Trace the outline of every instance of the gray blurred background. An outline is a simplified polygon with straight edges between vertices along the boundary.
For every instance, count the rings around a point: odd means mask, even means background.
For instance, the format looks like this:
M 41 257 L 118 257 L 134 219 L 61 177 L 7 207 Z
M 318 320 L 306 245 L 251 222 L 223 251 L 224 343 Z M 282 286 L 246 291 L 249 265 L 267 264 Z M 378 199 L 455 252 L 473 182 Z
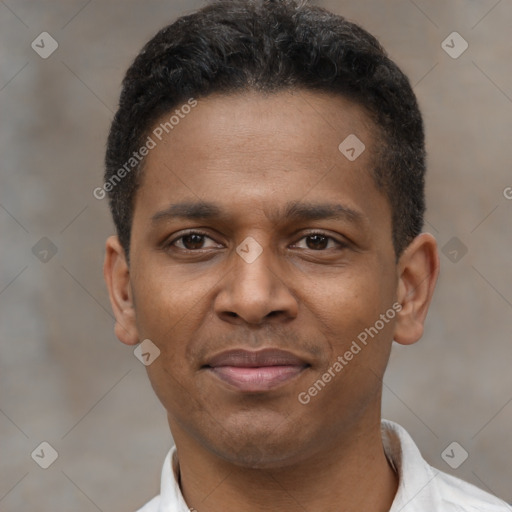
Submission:
M 123 73 L 143 44 L 164 24 L 202 5 L 202 1 L 114 0 L 5 0 L 0 2 L 0 447 L 0 511 L 134 511 L 158 492 L 161 464 L 172 442 L 163 409 L 150 388 L 143 365 L 133 356 L 133 349 L 118 342 L 113 333 L 114 322 L 102 273 L 105 240 L 114 231 L 106 201 L 93 198 L 92 190 L 102 184 L 104 147 L 109 124 L 116 107 Z M 512 502 L 512 370 L 512 274 L 511 270 L 512 220 L 512 58 L 512 4 L 506 0 L 423 0 L 357 1 L 326 0 L 319 3 L 357 22 L 376 35 L 411 79 L 425 116 L 429 156 L 427 229 L 438 238 L 443 267 L 423 340 L 410 347 L 395 346 L 385 381 L 383 415 L 407 428 L 430 463 Z M 468 460 L 454 470 L 440 456 L 454 440 L 469 454 Z M 59 453 L 56 460 L 46 471 L 35 462 L 45 440 Z M 44 59 L 54 44 L 43 32 L 48 32 L 59 47 Z

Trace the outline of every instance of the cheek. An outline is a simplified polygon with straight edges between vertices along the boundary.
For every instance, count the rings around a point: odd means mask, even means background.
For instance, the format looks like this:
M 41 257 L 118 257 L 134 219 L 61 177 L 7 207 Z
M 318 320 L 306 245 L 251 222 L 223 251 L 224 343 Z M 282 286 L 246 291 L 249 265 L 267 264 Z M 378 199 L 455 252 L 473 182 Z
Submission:
M 338 289 L 332 285 L 333 293 L 311 298 L 318 307 L 315 314 L 317 318 L 317 329 L 322 329 L 329 346 L 329 355 L 312 373 L 311 378 L 302 391 L 302 399 L 309 400 L 308 410 L 314 415 L 324 416 L 325 422 L 334 426 L 338 425 L 341 417 L 346 421 L 354 421 L 365 411 L 366 407 L 379 401 L 382 379 L 388 362 L 391 345 L 394 321 L 394 315 L 390 314 L 386 317 L 387 323 L 379 318 L 391 308 L 391 304 L 385 306 L 378 286 L 370 293 L 369 284 L 363 289 L 351 281 L 350 286 L 344 287 L 340 285 Z
M 188 276 L 182 275 L 174 269 L 149 263 L 144 267 L 152 270 L 140 276 L 135 284 L 136 314 L 137 327 L 141 336 L 151 339 L 163 351 L 168 351 L 176 345 L 173 341 L 180 338 L 190 325 L 200 306 L 198 299 L 204 295 L 206 287 Z
M 199 322 L 197 300 L 199 292 L 191 287 L 184 288 L 173 280 L 158 279 L 154 281 L 148 280 L 145 287 L 148 292 L 144 294 L 141 303 L 141 308 L 137 310 L 137 322 L 139 331 L 144 337 L 152 340 L 160 351 L 158 358 L 146 368 L 152 386 L 159 399 L 167 410 L 194 409 L 194 398 L 191 394 L 190 379 L 190 368 L 187 362 L 187 346 L 194 333 Z
M 151 269 L 138 277 L 134 287 L 136 306 L 136 321 L 140 339 L 149 339 L 160 349 L 160 354 L 147 369 L 151 383 L 159 399 L 165 404 L 179 402 L 182 396 L 190 402 L 190 377 L 191 366 L 187 363 L 188 359 L 187 348 L 207 316 L 205 294 L 210 286 L 214 284 L 216 280 L 204 279 L 192 279 L 190 274 L 180 273 L 175 269 L 148 263 L 144 268 Z
M 312 310 L 317 318 L 319 325 L 323 325 L 330 329 L 332 335 L 339 335 L 342 341 L 354 336 L 378 318 L 384 303 L 380 288 L 370 268 L 366 268 L 362 271 L 348 271 L 316 283 L 314 287 L 309 287 L 307 300 L 308 308 Z
M 317 282 L 308 295 L 308 306 L 313 313 L 317 329 L 321 331 L 329 346 L 329 354 L 318 370 L 317 378 L 330 369 L 337 376 L 343 374 L 343 378 L 337 377 L 334 387 L 357 384 L 361 382 L 372 382 L 383 375 L 388 360 L 393 334 L 396 312 L 392 308 L 394 293 L 391 281 L 382 277 L 382 272 L 377 271 L 377 267 L 368 266 L 364 270 L 360 269 L 356 272 L 350 272 L 325 281 L 322 286 Z M 342 371 L 339 365 L 332 367 L 341 356 Z

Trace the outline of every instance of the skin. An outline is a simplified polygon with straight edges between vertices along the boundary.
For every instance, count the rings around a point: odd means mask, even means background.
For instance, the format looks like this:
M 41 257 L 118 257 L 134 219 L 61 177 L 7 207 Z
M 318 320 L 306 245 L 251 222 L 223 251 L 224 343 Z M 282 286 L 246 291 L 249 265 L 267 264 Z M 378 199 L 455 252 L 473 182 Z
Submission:
M 189 507 L 210 512 L 230 510 L 259 511 L 389 511 L 398 481 L 384 454 L 380 433 L 382 380 L 393 341 L 409 345 L 420 339 L 439 269 L 436 241 L 424 232 L 411 242 L 397 261 L 393 246 L 390 203 L 371 178 L 375 128 L 363 108 L 341 97 L 301 90 L 262 95 L 256 92 L 205 97 L 147 156 L 141 188 L 137 191 L 132 229 L 129 266 L 116 236 L 107 239 L 104 273 L 116 319 L 115 335 L 128 346 L 149 338 L 162 353 L 147 369 L 152 386 L 165 408 L 178 453 L 182 493 Z M 284 385 L 261 393 L 241 393 L 202 368 L 208 358 L 232 347 L 253 350 L 269 347 L 289 350 L 311 365 Z M 296 397 L 309 389 L 364 330 L 376 322 L 396 301 L 403 309 L 305 406 Z M 341 218 L 297 219 L 284 216 L 285 206 L 292 201 L 339 204 L 358 213 L 358 222 L 348 215 Z M 165 217 L 152 224 L 153 215 L 180 201 L 216 203 L 223 211 L 221 218 L 193 219 Z M 339 144 L 352 132 L 365 143 L 366 150 L 352 163 L 338 150 Z M 250 235 L 264 250 L 252 264 L 241 258 L 235 249 Z M 191 228 L 200 229 L 207 237 L 181 238 Z M 331 238 L 306 236 L 312 232 Z

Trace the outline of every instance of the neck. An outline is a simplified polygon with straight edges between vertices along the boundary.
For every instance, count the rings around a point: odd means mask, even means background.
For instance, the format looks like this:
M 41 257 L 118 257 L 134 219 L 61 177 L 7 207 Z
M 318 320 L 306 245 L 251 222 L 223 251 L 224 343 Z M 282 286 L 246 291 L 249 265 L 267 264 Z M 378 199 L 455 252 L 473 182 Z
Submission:
M 172 429 L 179 457 L 180 483 L 183 496 L 188 506 L 200 512 L 223 512 L 227 510 L 242 510 L 246 512 L 258 512 L 278 510 L 282 512 L 295 512 L 305 510 L 321 510 L 325 512 L 354 512 L 362 510 L 369 512 L 388 512 L 397 490 L 398 480 L 386 458 L 381 440 L 380 417 L 366 428 L 359 424 L 352 429 L 341 433 L 329 443 L 329 449 L 319 451 L 313 455 L 293 464 L 271 469 L 257 469 L 242 467 L 226 461 L 197 443 L 194 439 L 174 425 Z

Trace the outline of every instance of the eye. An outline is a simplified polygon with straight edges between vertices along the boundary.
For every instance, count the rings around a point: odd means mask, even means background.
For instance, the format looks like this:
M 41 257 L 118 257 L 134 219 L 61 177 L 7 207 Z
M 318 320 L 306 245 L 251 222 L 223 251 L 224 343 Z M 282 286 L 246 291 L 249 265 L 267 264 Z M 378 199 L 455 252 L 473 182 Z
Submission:
M 320 251 L 332 248 L 343 248 L 347 247 L 347 244 L 339 241 L 330 236 L 323 233 L 315 233 L 310 233 L 300 239 L 306 241 L 306 245 L 305 249 L 308 249 L 316 251 Z M 297 247 L 296 243 L 293 247 Z
M 214 247 L 217 247 L 218 244 L 211 239 L 207 234 L 199 231 L 190 231 L 174 239 L 165 244 L 165 248 L 176 247 L 179 249 L 194 251 L 195 250 L 206 249 Z M 214 245 L 204 246 L 206 238 L 214 242 Z
M 166 249 L 175 248 L 186 251 L 199 251 L 205 249 L 217 248 L 220 245 L 205 233 L 200 231 L 195 230 L 184 233 L 177 237 L 169 241 L 164 243 L 163 248 Z M 291 247 L 316 251 L 324 251 L 329 249 L 342 248 L 348 247 L 348 244 L 340 241 L 326 234 L 319 232 L 312 232 L 304 236 L 295 244 Z M 299 242 L 305 240 L 305 247 L 300 247 Z M 207 241 L 211 241 L 208 246 Z

